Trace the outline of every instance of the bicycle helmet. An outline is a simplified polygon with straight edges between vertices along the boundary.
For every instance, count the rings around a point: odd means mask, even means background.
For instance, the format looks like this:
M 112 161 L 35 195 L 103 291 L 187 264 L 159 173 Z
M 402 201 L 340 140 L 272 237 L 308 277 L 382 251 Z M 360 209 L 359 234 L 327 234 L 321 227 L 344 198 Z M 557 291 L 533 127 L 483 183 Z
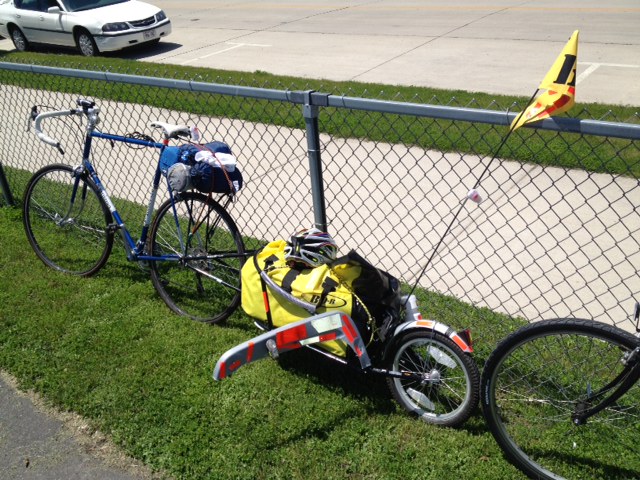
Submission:
M 337 255 L 337 245 L 331 236 L 327 233 L 323 232 L 316 228 L 301 230 L 290 237 L 284 250 L 286 262 L 296 265 L 300 264 L 307 268 L 311 268 L 326 264 L 335 260 Z

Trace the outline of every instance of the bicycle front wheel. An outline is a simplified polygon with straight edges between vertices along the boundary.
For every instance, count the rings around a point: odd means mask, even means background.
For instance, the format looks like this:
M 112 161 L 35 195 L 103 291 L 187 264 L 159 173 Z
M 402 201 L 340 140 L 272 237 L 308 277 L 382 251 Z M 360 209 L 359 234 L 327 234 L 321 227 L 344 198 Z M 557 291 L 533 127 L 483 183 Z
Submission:
M 637 443 L 640 436 L 640 387 L 637 382 L 619 399 L 581 424 L 575 421 L 576 415 L 603 402 L 617 388 L 610 383 L 620 375 L 625 366 L 621 361 L 625 353 L 633 350 L 640 340 L 616 327 L 588 320 L 560 319 L 533 323 L 518 330 L 502 341 L 490 356 L 483 372 L 481 391 L 482 409 L 492 433 L 508 459 L 529 476 L 542 479 L 581 478 L 640 478 L 640 450 Z
M 403 372 L 411 374 L 404 378 L 387 378 L 387 383 L 394 398 L 407 412 L 428 423 L 452 427 L 460 425 L 468 419 L 478 403 L 480 375 L 473 359 L 462 351 L 453 341 L 440 333 L 423 330 L 414 330 L 403 334 L 395 340 L 386 355 L 388 369 L 397 372 Z
M 66 273 L 84 276 L 89 276 L 97 272 L 106 262 L 112 249 L 113 235 L 108 226 L 111 222 L 111 214 L 99 195 L 97 188 L 93 182 L 83 174 L 76 174 L 70 166 L 56 164 L 44 167 L 33 175 L 26 188 L 23 206 L 23 221 L 27 237 L 35 253 L 47 266 Z
M 232 314 L 240 302 L 240 270 L 244 260 L 244 245 L 236 225 L 226 210 L 217 202 L 201 194 L 190 192 L 163 203 L 159 209 L 150 231 L 150 245 L 154 256 L 161 256 L 165 259 L 151 261 L 151 279 L 160 296 L 173 311 L 201 322 L 212 323 L 220 322 Z

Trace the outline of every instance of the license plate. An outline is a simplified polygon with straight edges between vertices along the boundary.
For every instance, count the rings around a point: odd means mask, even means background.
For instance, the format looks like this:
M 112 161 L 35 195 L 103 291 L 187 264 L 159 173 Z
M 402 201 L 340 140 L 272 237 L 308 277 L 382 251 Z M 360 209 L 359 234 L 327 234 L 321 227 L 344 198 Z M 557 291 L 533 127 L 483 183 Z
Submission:
M 152 30 L 151 30 L 143 32 L 143 38 L 146 39 L 151 39 L 156 37 L 157 33 L 155 29 L 154 29 Z

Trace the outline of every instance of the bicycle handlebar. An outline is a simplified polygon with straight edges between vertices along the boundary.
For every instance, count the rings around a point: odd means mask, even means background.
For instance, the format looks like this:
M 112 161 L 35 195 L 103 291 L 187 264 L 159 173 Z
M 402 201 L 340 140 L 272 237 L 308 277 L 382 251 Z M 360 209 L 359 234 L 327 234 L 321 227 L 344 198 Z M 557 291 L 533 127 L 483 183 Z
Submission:
M 59 141 L 50 137 L 44 133 L 41 124 L 44 119 L 62 116 L 79 115 L 86 115 L 88 119 L 88 131 L 91 132 L 99 122 L 98 115 L 100 111 L 99 107 L 95 106 L 95 102 L 84 99 L 79 99 L 75 102 L 81 108 L 46 112 L 42 113 L 37 113 L 38 107 L 36 106 L 32 107 L 28 121 L 34 121 L 34 127 L 38 139 L 47 144 L 56 147 L 62 155 L 64 152 Z M 157 121 L 153 121 L 149 125 L 154 128 L 158 128 L 162 129 L 165 140 L 173 138 L 190 138 L 197 142 L 200 138 L 200 134 L 196 127 L 191 127 L 184 125 L 175 125 Z
M 46 112 L 37 114 L 37 106 L 32 107 L 30 114 L 30 120 L 34 120 L 34 126 L 38 139 L 45 143 L 55 147 L 64 155 L 64 151 L 61 146 L 60 142 L 50 137 L 44 133 L 41 124 L 44 119 L 61 116 L 80 115 L 87 115 L 91 129 L 99 122 L 98 118 L 99 108 L 95 106 L 95 102 L 81 98 L 76 100 L 76 104 L 81 108 Z
M 34 120 L 34 128 L 38 139 L 45 143 L 55 147 L 59 150 L 61 154 L 64 154 L 64 151 L 58 141 L 46 135 L 43 131 L 41 127 L 41 123 L 44 119 L 53 117 L 62 116 L 73 115 L 78 114 L 78 110 L 64 110 L 60 111 L 56 111 L 41 113 L 36 116 Z M 81 109 L 79 113 L 83 113 Z

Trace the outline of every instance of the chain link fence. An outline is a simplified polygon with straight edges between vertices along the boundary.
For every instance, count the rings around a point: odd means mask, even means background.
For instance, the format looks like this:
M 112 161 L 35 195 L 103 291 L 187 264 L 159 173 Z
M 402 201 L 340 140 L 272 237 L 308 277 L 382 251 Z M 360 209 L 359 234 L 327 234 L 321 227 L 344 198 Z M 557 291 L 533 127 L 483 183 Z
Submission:
M 522 128 L 509 138 L 497 159 L 492 158 L 519 106 L 457 104 L 455 97 L 443 105 L 435 99 L 401 98 L 368 98 L 288 89 L 236 85 L 0 63 L 0 114 L 4 120 L 0 135 L 0 181 L 5 202 L 19 202 L 30 173 L 49 163 L 81 163 L 83 125 L 57 119 L 44 124 L 45 132 L 63 144 L 64 156 L 37 140 L 27 121 L 34 105 L 40 110 L 74 108 L 77 97 L 93 98 L 101 108 L 101 131 L 111 134 L 142 133 L 160 138 L 148 125 L 153 120 L 199 126 L 205 141 L 220 140 L 229 144 L 242 170 L 246 184 L 230 211 L 244 236 L 262 242 L 287 236 L 301 228 L 323 223 L 340 244 L 342 254 L 353 248 L 376 265 L 394 274 L 409 286 L 415 284 L 477 306 L 530 321 L 563 316 L 591 318 L 631 329 L 632 298 L 640 293 L 638 270 L 640 263 L 640 127 L 637 115 L 622 119 L 612 118 L 610 112 L 600 113 L 601 120 L 558 119 L 545 121 L 536 128 Z M 155 150 L 96 140 L 92 157 L 107 188 L 132 233 L 141 224 L 157 158 Z M 463 202 L 476 183 L 484 202 Z

